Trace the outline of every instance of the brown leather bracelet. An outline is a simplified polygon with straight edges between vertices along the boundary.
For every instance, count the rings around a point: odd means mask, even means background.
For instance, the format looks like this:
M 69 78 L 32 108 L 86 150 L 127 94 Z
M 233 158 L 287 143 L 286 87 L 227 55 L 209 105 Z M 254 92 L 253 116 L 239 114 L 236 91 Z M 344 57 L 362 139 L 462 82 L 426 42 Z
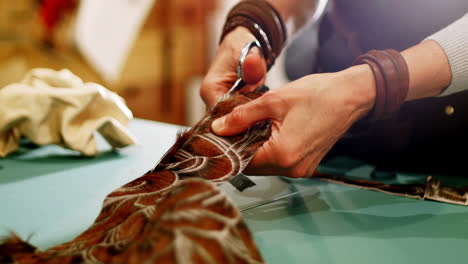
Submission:
M 220 42 L 224 39 L 225 35 L 237 27 L 240 26 L 246 27 L 256 38 L 259 42 L 262 48 L 263 54 L 267 64 L 268 69 L 273 65 L 275 60 L 280 53 L 286 40 L 286 30 L 279 12 L 270 4 L 264 0 L 243 0 L 233 7 L 228 14 L 223 29 Z
M 395 50 L 388 49 L 383 51 L 372 50 L 358 57 L 352 65 L 363 64 L 368 64 L 371 68 L 375 77 L 376 87 L 376 97 L 374 107 L 369 117 L 374 120 L 388 117 L 393 113 L 397 111 L 404 102 L 408 93 L 409 83 L 409 72 L 406 62 L 401 54 Z
M 409 72 L 407 64 L 405 60 L 401 54 L 398 51 L 390 49 L 389 49 L 382 51 L 388 56 L 392 59 L 394 64 L 399 66 L 396 68 L 399 72 L 398 73 L 399 80 L 402 87 L 400 87 L 400 96 L 399 100 L 403 103 L 405 100 L 408 93 L 409 85 Z
M 376 95 L 374 107 L 370 114 L 368 116 L 373 118 L 374 119 L 383 115 L 384 111 L 384 107 L 386 103 L 386 98 L 385 81 L 384 77 L 377 64 L 372 60 L 366 59 L 362 59 L 361 62 L 364 63 L 368 64 L 373 72 L 375 80 L 376 86 Z

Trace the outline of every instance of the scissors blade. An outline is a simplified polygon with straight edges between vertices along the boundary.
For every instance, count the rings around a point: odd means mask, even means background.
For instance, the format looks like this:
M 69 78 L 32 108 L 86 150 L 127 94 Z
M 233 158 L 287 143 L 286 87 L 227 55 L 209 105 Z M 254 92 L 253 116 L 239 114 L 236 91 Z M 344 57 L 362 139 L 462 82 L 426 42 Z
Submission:
M 287 194 L 265 201 L 260 202 L 249 206 L 241 209 L 239 210 L 242 212 L 256 208 L 265 205 L 281 200 L 295 195 L 300 193 L 299 191 L 295 191 L 295 192 Z
M 246 84 L 243 80 L 242 78 L 238 78 L 234 84 L 229 90 L 228 93 L 230 93 L 230 94 L 236 91 L 238 91 L 244 87 L 246 86 Z

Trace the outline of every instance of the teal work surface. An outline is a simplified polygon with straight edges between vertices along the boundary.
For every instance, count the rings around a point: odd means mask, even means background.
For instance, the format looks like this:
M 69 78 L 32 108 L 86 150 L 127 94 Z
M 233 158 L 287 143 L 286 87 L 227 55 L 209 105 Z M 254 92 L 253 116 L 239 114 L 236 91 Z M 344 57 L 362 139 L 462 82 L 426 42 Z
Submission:
M 258 185 L 241 193 L 224 188 L 241 210 L 263 256 L 267 263 L 361 263 L 456 263 L 465 262 L 468 257 L 468 207 L 406 198 L 310 179 L 292 180 L 273 177 L 252 177 Z M 161 123 L 135 119 L 130 124 L 130 130 L 140 139 L 140 144 L 114 152 L 99 138 L 98 143 L 100 154 L 94 158 L 83 157 L 77 153 L 54 146 L 37 147 L 23 142 L 19 151 L 0 161 L 0 235 L 8 235 L 9 231 L 13 231 L 42 249 L 70 240 L 88 228 L 98 214 L 104 197 L 116 188 L 140 176 L 155 165 L 174 142 L 179 127 Z M 368 170 L 364 167 L 353 174 L 366 174 Z M 269 197 L 257 198 L 269 192 Z M 265 191 L 254 191 L 257 187 Z M 253 204 L 245 201 L 252 200 Z

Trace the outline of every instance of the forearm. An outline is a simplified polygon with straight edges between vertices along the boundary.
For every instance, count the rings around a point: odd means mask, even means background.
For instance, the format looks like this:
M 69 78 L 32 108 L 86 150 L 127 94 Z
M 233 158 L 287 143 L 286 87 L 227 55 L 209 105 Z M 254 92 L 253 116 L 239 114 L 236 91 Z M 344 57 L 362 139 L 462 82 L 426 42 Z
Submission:
M 468 15 L 466 15 L 433 35 L 426 40 L 416 45 L 401 52 L 408 66 L 409 76 L 409 87 L 405 102 L 423 98 L 450 94 L 464 90 L 468 90 L 468 48 Z M 361 78 L 362 82 L 360 89 L 366 89 L 368 94 L 375 94 L 375 80 L 369 74 L 365 75 L 360 75 L 368 78 Z M 362 99 L 371 100 L 376 100 L 371 96 Z M 372 72 L 368 66 L 367 71 Z
M 468 13 L 450 25 L 431 36 L 426 40 L 417 45 L 402 52 L 409 67 L 410 79 L 410 87 L 406 101 L 427 97 L 450 94 L 464 90 L 468 90 Z
M 440 45 L 434 41 L 431 40 L 425 41 L 402 52 L 408 66 L 410 79 L 408 93 L 405 101 L 407 101 L 429 97 L 437 96 L 450 84 L 451 78 L 451 71 L 448 59 L 444 51 Z

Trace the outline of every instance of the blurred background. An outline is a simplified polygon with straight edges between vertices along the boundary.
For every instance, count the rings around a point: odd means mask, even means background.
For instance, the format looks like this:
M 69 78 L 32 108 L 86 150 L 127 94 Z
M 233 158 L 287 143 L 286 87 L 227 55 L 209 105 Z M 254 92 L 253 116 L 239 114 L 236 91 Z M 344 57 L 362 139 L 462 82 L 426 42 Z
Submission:
M 204 113 L 205 107 L 199 96 L 199 87 L 204 76 L 215 53 L 225 16 L 236 0 L 98 0 L 0 0 L 0 87 L 21 80 L 26 72 L 31 68 L 44 67 L 58 70 L 66 68 L 87 82 L 96 82 L 117 93 L 124 98 L 135 117 L 184 125 L 193 125 Z M 278 85 L 286 81 L 280 57 L 275 68 L 270 71 L 268 81 Z

